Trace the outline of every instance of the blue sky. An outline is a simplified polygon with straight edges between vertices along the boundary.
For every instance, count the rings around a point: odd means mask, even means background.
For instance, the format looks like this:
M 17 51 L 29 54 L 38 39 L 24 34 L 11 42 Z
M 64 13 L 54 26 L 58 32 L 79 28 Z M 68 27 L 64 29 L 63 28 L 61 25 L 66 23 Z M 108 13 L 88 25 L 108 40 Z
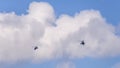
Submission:
M 91 9 L 98 10 L 105 19 L 106 19 L 107 23 L 117 26 L 119 24 L 120 16 L 119 14 L 120 10 L 120 3 L 119 5 L 120 1 L 118 0 L 91 0 L 93 1 L 87 0 L 17 0 L 19 1 L 15 0 L 0 0 L 0 10 L 1 14 L 3 12 L 9 13 L 10 12 L 14 12 L 18 15 L 25 14 L 27 14 L 27 11 L 30 3 L 34 1 L 41 2 L 41 1 L 44 2 L 48 2 L 54 9 L 56 17 L 58 17 L 62 14 L 66 14 L 72 16 L 74 16 L 75 13 L 78 13 L 83 10 L 89 10 Z M 76 68 L 110 68 L 117 63 L 119 63 L 120 61 L 120 60 L 119 56 L 114 56 L 116 57 L 110 57 L 94 58 L 86 57 L 81 59 L 77 59 L 69 60 L 75 64 Z M 56 60 L 50 60 L 43 62 L 39 62 L 33 63 L 29 61 L 22 61 L 12 64 L 7 63 L 3 63 L 3 65 L 1 62 L 1 66 L 5 67 L 6 68 L 56 68 L 56 65 L 62 60 L 58 59 Z M 63 60 L 64 62 L 64 59 Z

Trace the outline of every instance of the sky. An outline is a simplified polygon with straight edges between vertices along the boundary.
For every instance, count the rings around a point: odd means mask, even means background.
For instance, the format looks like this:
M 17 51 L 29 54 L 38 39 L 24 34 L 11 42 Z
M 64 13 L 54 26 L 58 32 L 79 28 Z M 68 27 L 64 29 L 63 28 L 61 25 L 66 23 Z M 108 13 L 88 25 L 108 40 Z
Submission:
M 22 0 L 16 1 L 18 0 L 1 0 L 0 3 L 0 68 L 120 68 L 120 22 L 119 24 L 120 14 L 119 16 L 120 9 L 119 0 L 97 0 L 91 0 L 93 1 L 87 0 L 34 0 L 25 0 L 27 1 Z M 85 41 L 85 45 L 83 46 L 79 43 L 83 40 Z M 37 50 L 33 50 L 35 46 L 39 46 Z

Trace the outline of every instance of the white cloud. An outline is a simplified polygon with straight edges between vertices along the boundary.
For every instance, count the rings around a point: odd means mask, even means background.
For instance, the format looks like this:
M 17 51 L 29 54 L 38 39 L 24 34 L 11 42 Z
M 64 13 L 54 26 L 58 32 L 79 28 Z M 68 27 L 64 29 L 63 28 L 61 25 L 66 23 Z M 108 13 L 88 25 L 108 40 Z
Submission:
M 0 60 L 1 62 L 18 61 L 27 59 L 31 59 L 33 58 L 35 54 L 34 53 L 33 48 L 38 41 L 43 35 L 44 33 L 46 23 L 45 25 L 43 22 L 48 23 L 46 22 L 51 22 L 54 20 L 48 21 L 46 20 L 51 19 L 53 18 L 48 17 L 48 14 L 46 17 L 45 12 L 43 15 L 39 15 L 39 12 L 37 18 L 41 17 L 40 18 L 40 21 L 33 17 L 37 17 L 31 14 L 37 13 L 32 11 L 33 8 L 33 11 L 35 7 L 34 7 L 30 6 L 29 13 L 26 15 L 19 16 L 14 13 L 15 12 L 9 13 L 0 13 Z M 46 6 L 47 7 L 43 9 L 44 8 L 40 8 L 37 10 L 42 10 L 49 11 L 49 12 L 50 15 L 54 14 L 51 12 L 53 11 L 49 5 L 45 3 L 46 4 L 42 3 L 41 2 L 40 5 L 39 4 L 39 3 L 33 2 L 34 3 L 30 4 L 34 6 L 37 5 L 39 6 L 36 6 L 37 9 L 37 7 L 42 6 Z
M 32 2 L 29 7 L 28 14 L 29 12 L 29 17 L 31 17 L 36 20 L 42 23 L 42 24 L 49 25 L 51 24 L 49 23 L 53 23 L 55 19 L 54 11 L 52 6 L 46 2 L 38 2 L 40 3 L 36 2 Z
M 65 14 L 60 16 L 58 19 L 55 19 L 54 11 L 52 6 L 47 3 L 43 2 L 34 2 L 30 4 L 27 15 L 23 15 L 19 16 L 14 13 L 0 13 L 0 61 L 6 62 L 11 61 L 27 60 L 32 59 L 32 60 L 36 59 L 40 61 L 44 60 L 53 59 L 64 57 L 75 58 L 83 58 L 87 56 L 88 57 L 106 57 L 111 56 L 109 57 L 115 56 L 119 56 L 120 54 L 120 50 L 119 52 L 120 46 L 119 47 L 120 41 L 120 37 L 114 33 L 116 33 L 116 27 L 112 25 L 107 23 L 105 19 L 101 16 L 100 12 L 95 10 L 85 10 L 75 14 L 74 16 L 65 15 Z M 85 40 L 85 46 L 81 46 L 80 43 L 81 40 Z M 33 50 L 33 46 L 35 46 L 38 45 L 39 47 L 39 49 L 35 51 Z M 54 26 L 52 25 L 53 21 L 56 26 Z
M 63 56 L 63 55 L 67 56 L 71 58 L 79 58 L 87 56 L 88 57 L 100 57 L 111 56 L 115 56 L 120 54 L 120 52 L 118 51 L 120 47 L 119 48 L 119 44 L 120 38 L 116 35 L 115 34 L 115 27 L 107 23 L 103 17 L 102 17 L 98 11 L 92 10 L 86 10 L 77 14 L 73 17 L 66 15 L 61 15 L 56 21 L 57 26 L 55 27 L 46 27 L 45 33 L 43 37 L 40 41 L 44 46 L 48 46 L 50 51 L 54 51 L 48 54 L 52 54 L 49 56 L 54 56 L 56 54 L 58 56 Z M 81 40 L 85 40 L 86 45 L 85 46 L 81 46 L 80 43 Z M 41 46 L 41 48 L 40 51 L 42 48 Z

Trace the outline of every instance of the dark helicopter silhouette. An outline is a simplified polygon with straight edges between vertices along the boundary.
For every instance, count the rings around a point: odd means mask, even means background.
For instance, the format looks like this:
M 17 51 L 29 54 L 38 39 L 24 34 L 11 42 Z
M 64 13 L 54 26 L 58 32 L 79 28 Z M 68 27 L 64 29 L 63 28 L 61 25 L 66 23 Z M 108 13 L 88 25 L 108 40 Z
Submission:
M 35 45 L 34 50 L 37 50 L 38 48 L 38 46 L 36 46 Z
M 84 40 L 83 40 L 79 43 L 84 46 L 85 44 Z

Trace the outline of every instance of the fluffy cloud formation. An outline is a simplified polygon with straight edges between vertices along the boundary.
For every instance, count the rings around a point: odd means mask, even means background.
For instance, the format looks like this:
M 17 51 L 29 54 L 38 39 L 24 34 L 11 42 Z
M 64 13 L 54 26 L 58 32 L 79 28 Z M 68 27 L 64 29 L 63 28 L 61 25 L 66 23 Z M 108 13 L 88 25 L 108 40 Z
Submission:
M 16 61 L 28 59 L 33 59 L 34 55 L 35 55 L 33 49 L 33 48 L 38 42 L 38 41 L 44 34 L 46 24 L 50 22 L 53 22 L 54 17 L 50 17 L 49 14 L 53 16 L 55 16 L 51 14 L 53 14 L 53 10 L 51 6 L 49 6 L 49 4 L 41 2 L 41 3 L 34 2 L 30 5 L 29 12 L 27 15 L 23 15 L 19 16 L 14 13 L 15 12 L 9 13 L 0 13 L 0 61 L 4 62 L 5 61 Z M 46 7 L 45 9 L 41 8 L 41 6 L 45 6 Z M 39 9 L 37 10 L 33 9 L 36 8 L 35 7 Z M 40 10 L 43 10 L 43 12 L 40 12 Z M 35 14 L 35 13 L 39 11 L 39 13 Z M 40 18 L 38 21 L 39 16 Z M 38 15 L 38 16 L 35 15 L 39 14 Z M 50 13 L 48 14 L 45 13 Z M 52 20 L 50 21 L 47 20 Z
M 45 33 L 42 39 L 40 39 L 40 43 L 44 46 L 50 47 L 49 48 L 48 50 L 50 50 L 49 57 L 56 56 L 64 56 L 64 55 L 68 57 L 69 58 L 78 58 L 87 57 L 102 57 L 111 56 L 115 56 L 120 54 L 120 52 L 118 51 L 120 47 L 119 48 L 119 43 L 120 39 L 119 36 L 115 35 L 115 27 L 107 23 L 106 23 L 105 19 L 101 16 L 99 12 L 94 10 L 88 10 L 84 11 L 81 11 L 81 12 L 77 14 L 73 17 L 66 15 L 61 15 L 55 22 L 57 26 L 55 27 L 46 27 Z M 85 40 L 86 45 L 85 46 L 81 46 L 80 44 L 81 40 Z M 40 55 L 45 53 L 40 53 L 42 51 L 37 51 L 39 52 Z M 41 46 L 40 50 L 43 48 Z M 45 50 L 44 52 L 47 50 L 44 49 L 42 50 Z M 46 52 L 45 54 L 47 54 Z
M 14 13 L 0 13 L 0 62 L 18 61 L 23 60 L 32 60 L 36 59 L 40 61 L 45 60 L 57 58 L 67 57 L 68 58 L 75 58 L 94 57 L 100 57 L 115 56 L 119 56 L 120 54 L 120 50 L 119 52 L 120 46 L 119 47 L 120 42 L 120 38 L 117 34 L 116 36 L 116 27 L 112 25 L 107 23 L 105 19 L 103 18 L 99 12 L 100 11 L 92 10 L 85 10 L 75 14 L 74 16 L 65 15 L 65 14 L 60 16 L 58 19 L 55 19 L 55 16 L 53 7 L 47 3 L 43 2 L 35 2 L 31 3 L 29 8 L 28 10 L 28 14 L 19 16 Z M 85 46 L 80 45 L 80 43 L 83 39 L 85 42 Z M 39 49 L 35 51 L 33 50 L 34 46 L 39 46 Z M 52 25 L 53 23 L 57 25 L 56 26 Z

